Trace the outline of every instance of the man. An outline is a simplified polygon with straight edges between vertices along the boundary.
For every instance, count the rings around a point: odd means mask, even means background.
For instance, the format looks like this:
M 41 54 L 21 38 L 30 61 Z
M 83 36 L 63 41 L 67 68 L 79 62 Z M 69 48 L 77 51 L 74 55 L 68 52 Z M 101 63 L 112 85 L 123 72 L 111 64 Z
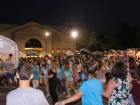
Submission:
M 44 94 L 40 90 L 32 88 L 31 86 L 30 88 L 30 81 L 33 77 L 32 70 L 31 72 L 31 67 L 28 63 L 24 63 L 20 65 L 18 70 L 16 74 L 17 78 L 19 78 L 19 88 L 18 88 L 14 90 L 9 93 L 8 93 L 6 101 L 6 105 L 49 105 L 45 98 Z
M 7 80 L 5 74 L 4 64 L 2 60 L 0 58 L 0 87 L 2 85 L 6 85 L 4 84 L 8 82 L 5 80 Z
M 82 98 L 82 105 L 103 105 L 102 98 L 102 94 L 103 90 L 102 83 L 98 80 L 94 78 L 90 79 L 92 80 L 88 80 L 84 82 L 83 83 L 80 88 L 78 93 L 77 93 L 73 96 L 67 99 L 56 103 L 55 105 L 64 105 L 77 100 L 81 98 Z M 91 71 L 90 74 L 94 74 L 95 77 L 95 71 Z
M 8 78 L 8 85 L 12 85 L 14 83 L 15 69 L 15 64 L 14 59 L 12 54 L 9 54 L 9 56 L 6 60 L 6 65 L 5 65 L 7 80 Z

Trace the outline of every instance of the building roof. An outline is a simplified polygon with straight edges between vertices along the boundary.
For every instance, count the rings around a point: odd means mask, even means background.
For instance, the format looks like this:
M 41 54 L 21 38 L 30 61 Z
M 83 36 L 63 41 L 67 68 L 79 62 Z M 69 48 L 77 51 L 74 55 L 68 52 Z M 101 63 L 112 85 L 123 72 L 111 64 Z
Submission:
M 64 34 L 64 30 L 66 30 L 66 28 L 62 27 L 53 26 L 49 25 L 45 25 L 32 21 L 22 24 L 0 24 L 0 33 L 6 32 L 9 31 L 17 31 L 22 29 L 26 27 L 32 26 L 36 26 L 50 31 L 60 34 Z

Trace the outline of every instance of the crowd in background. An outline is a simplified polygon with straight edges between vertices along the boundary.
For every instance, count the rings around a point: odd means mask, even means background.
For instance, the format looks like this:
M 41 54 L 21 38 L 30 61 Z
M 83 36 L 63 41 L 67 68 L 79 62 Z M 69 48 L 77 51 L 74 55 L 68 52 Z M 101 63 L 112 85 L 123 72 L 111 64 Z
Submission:
M 19 61 L 19 65 L 25 62 L 29 62 L 32 67 L 32 71 L 33 75 L 32 84 L 33 88 L 39 88 L 39 86 L 44 86 L 46 94 L 45 92 L 46 97 L 52 96 L 51 97 L 53 101 L 53 104 L 60 100 L 58 98 L 63 96 L 67 98 L 71 97 L 71 94 L 72 90 L 75 94 L 78 92 L 79 88 L 83 82 L 94 78 L 100 80 L 104 87 L 103 96 L 109 99 L 108 103 L 110 104 L 108 105 L 128 105 L 130 104 L 130 100 L 134 100 L 135 105 L 140 105 L 140 90 L 139 92 L 140 86 L 140 65 L 135 61 L 137 61 L 134 57 L 122 56 L 124 57 L 116 56 L 105 57 L 99 56 L 94 56 L 83 54 L 78 54 L 80 55 L 70 56 L 63 55 L 59 56 L 53 56 L 51 57 L 47 56 L 40 58 L 39 57 L 35 58 L 31 57 L 27 58 L 20 58 Z M 11 53 L 5 62 L 1 60 L 0 61 L 0 79 L 1 85 L 8 86 L 16 85 L 18 83 L 18 79 L 15 78 L 17 69 L 15 69 L 15 65 L 12 59 L 13 59 Z

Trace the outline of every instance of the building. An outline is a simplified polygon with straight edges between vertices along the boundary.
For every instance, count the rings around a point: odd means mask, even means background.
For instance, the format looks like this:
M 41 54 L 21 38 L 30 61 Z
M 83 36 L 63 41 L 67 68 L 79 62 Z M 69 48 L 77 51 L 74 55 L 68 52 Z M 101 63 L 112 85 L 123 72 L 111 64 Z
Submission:
M 18 47 L 19 51 L 26 53 L 32 52 L 41 53 L 42 51 L 46 51 L 50 53 L 55 52 L 64 52 L 64 50 L 72 49 L 70 50 L 74 51 L 75 49 L 75 43 L 74 39 L 71 38 L 69 34 L 67 34 L 61 27 L 61 30 L 54 28 L 50 26 L 44 25 L 34 22 L 30 22 L 23 24 L 19 25 L 15 24 L 0 24 L 0 35 L 2 35 L 11 39 L 16 42 Z M 47 35 L 44 34 L 47 32 Z M 62 30 L 64 31 L 61 31 Z

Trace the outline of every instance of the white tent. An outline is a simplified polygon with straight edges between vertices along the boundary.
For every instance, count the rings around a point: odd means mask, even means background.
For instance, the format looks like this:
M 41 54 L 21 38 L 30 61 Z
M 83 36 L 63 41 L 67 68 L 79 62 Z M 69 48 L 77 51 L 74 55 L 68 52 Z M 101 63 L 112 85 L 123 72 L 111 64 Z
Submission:
M 26 54 L 25 53 L 20 51 L 19 53 L 19 57 L 26 57 Z
M 39 56 L 36 52 L 32 51 L 30 51 L 27 55 L 27 56 L 34 57 L 38 57 Z
M 0 58 L 4 60 L 7 59 L 9 54 L 13 54 L 13 57 L 15 58 L 15 62 L 17 65 L 18 61 L 18 50 L 17 46 L 15 42 L 1 35 L 0 36 Z

